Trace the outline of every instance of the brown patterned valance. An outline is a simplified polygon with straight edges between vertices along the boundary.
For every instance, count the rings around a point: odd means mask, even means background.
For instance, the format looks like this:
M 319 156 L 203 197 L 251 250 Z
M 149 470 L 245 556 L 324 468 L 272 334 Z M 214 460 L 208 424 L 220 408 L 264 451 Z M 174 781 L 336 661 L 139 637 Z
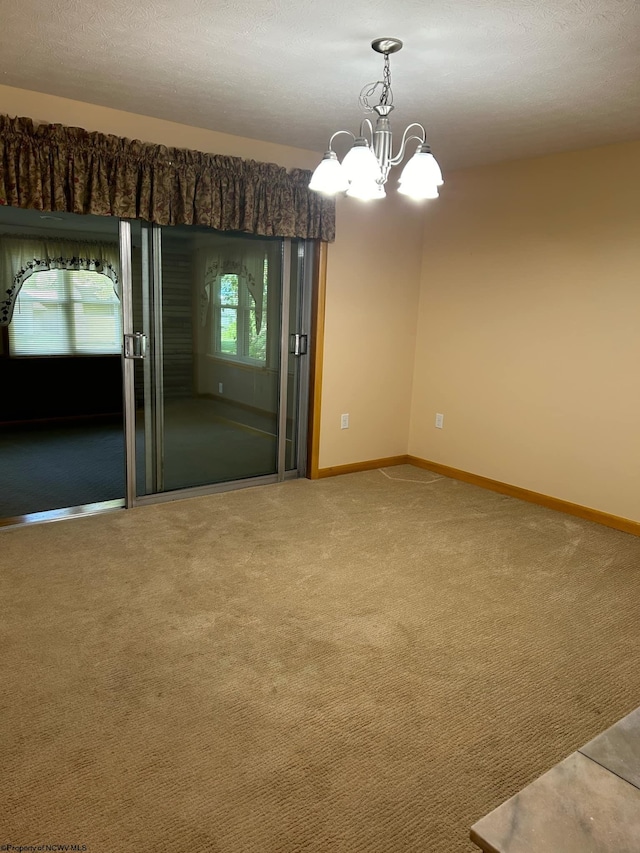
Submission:
M 28 118 L 0 116 L 0 204 L 45 211 L 105 215 L 144 220 L 161 225 L 197 224 L 225 231 L 237 231 L 264 236 L 335 239 L 335 202 L 307 189 L 312 172 L 299 169 L 288 170 L 277 165 L 156 145 L 61 125 L 38 125 Z

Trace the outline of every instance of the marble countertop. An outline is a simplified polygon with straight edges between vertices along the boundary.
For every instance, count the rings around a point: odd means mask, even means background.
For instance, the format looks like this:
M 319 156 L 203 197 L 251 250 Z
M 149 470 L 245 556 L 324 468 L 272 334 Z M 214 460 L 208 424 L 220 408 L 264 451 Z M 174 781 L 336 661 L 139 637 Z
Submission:
M 636 787 L 640 789 L 640 708 L 634 711 L 581 748 L 579 752 L 609 770 Z M 640 840 L 637 848 L 640 852 Z
M 471 840 L 486 853 L 640 853 L 640 709 L 637 709 L 567 758 L 474 825 L 471 831 Z

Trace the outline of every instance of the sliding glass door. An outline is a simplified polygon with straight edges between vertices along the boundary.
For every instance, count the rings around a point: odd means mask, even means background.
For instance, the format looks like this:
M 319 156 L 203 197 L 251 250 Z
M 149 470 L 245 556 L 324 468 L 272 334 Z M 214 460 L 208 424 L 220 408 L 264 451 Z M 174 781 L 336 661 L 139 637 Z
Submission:
M 0 364 L 4 393 L 0 414 L 0 521 L 45 512 L 140 504 L 187 492 L 198 493 L 293 477 L 305 472 L 308 395 L 307 346 L 314 244 L 310 241 L 259 238 L 188 226 L 160 227 L 108 217 L 49 214 L 0 206 L 0 279 L 5 281 L 0 306 Z
M 306 361 L 311 261 L 311 245 L 307 242 L 222 234 L 208 229 L 184 226 L 157 227 L 138 222 L 122 222 L 121 247 L 124 278 L 131 283 L 123 303 L 125 340 L 124 355 L 128 469 L 128 504 L 143 503 L 155 497 L 185 490 L 207 491 L 247 482 L 269 482 L 297 475 L 305 464 L 307 388 Z

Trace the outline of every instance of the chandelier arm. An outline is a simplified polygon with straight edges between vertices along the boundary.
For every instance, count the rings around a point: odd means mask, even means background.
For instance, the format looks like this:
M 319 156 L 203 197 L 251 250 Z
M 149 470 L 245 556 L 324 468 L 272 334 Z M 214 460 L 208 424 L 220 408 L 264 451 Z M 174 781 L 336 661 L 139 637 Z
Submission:
M 390 166 L 394 166 L 401 162 L 404 157 L 407 143 L 411 140 L 416 139 L 422 144 L 426 142 L 426 132 L 424 126 L 419 123 L 412 123 L 405 129 L 398 154 L 389 161 Z M 415 127 L 419 127 L 422 132 L 421 137 L 413 135 L 409 137 L 407 135 L 410 130 Z
M 420 145 L 424 144 L 424 140 L 421 137 L 412 135 L 406 139 L 405 143 L 402 148 L 400 153 L 397 158 L 392 161 L 390 161 L 390 165 L 397 165 L 403 158 L 406 153 L 408 143 L 414 140 L 419 141 Z
M 370 145 L 373 146 L 373 138 L 374 140 L 373 131 L 373 126 L 371 120 L 367 118 L 364 118 L 361 123 L 359 136 L 364 138 L 364 128 L 366 124 L 369 130 L 370 136 Z
M 334 133 L 331 137 L 329 141 L 328 150 L 333 152 L 332 144 L 335 137 L 339 135 L 344 134 L 351 136 L 354 141 L 356 136 L 350 131 L 346 130 L 339 130 Z

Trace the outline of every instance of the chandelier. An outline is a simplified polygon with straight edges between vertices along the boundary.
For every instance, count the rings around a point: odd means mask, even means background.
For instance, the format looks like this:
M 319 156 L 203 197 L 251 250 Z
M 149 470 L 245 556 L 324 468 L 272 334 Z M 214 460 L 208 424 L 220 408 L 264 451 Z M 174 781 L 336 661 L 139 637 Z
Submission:
M 420 123 L 412 123 L 405 129 L 398 153 L 392 156 L 392 134 L 389 117 L 393 108 L 389 55 L 400 50 L 404 44 L 396 38 L 377 38 L 371 44 L 373 50 L 384 55 L 383 80 L 363 86 L 358 102 L 365 111 L 376 114 L 375 129 L 368 118 L 363 119 L 358 137 L 350 131 L 339 130 L 331 136 L 327 150 L 313 174 L 309 185 L 311 189 L 330 196 L 344 191 L 348 195 L 365 201 L 386 197 L 385 187 L 391 167 L 400 163 L 404 159 L 408 143 L 418 141 L 417 150 L 406 164 L 400 176 L 398 191 L 417 200 L 438 198 L 438 186 L 443 184 L 441 170 L 426 141 L 426 130 Z M 334 139 L 343 133 L 353 138 L 351 147 L 341 164 L 332 147 Z M 379 90 L 378 104 L 371 104 Z

